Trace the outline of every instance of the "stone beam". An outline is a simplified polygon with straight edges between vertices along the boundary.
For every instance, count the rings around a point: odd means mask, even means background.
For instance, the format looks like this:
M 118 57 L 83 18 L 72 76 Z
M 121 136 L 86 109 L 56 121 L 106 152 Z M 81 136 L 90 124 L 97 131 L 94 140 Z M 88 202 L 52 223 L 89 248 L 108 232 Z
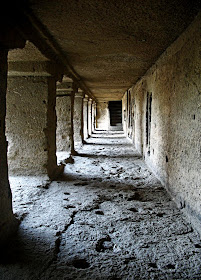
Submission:
M 38 47 L 38 48 L 41 52 L 43 54 L 51 60 L 52 60 L 62 65 L 63 65 L 66 74 L 71 77 L 76 84 L 93 99 L 95 99 L 92 93 L 85 83 L 82 79 L 74 69 L 69 62 L 67 58 L 60 48 L 58 44 L 54 41 L 46 28 L 37 18 L 30 10 L 25 10 L 24 9 L 23 14 L 24 21 L 19 22 L 18 27 L 20 31 L 27 40 L 29 40 L 34 43 L 34 45 Z
M 36 77 L 38 76 L 43 77 L 47 77 L 54 76 L 56 80 L 61 80 L 63 73 L 61 68 L 60 70 L 60 66 L 50 61 L 9 61 L 8 64 L 8 76 L 10 77 L 23 76 L 31 76 Z

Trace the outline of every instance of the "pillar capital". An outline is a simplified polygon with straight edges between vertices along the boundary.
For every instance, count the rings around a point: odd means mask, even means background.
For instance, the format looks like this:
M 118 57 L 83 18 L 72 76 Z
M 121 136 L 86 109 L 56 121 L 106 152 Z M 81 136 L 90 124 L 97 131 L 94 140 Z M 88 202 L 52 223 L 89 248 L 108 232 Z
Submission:
M 86 102 L 88 102 L 89 98 L 88 95 L 85 94 L 84 97 L 83 101 Z
M 56 90 L 57 96 L 68 96 L 72 95 L 74 90 L 73 89 L 73 81 L 72 79 L 65 76 L 64 76 L 62 80 L 63 81 L 57 82 L 56 86 Z
M 51 61 L 9 61 L 8 64 L 8 76 L 10 77 L 23 76 L 29 76 L 36 77 L 40 76 L 45 77 L 55 77 L 56 80 L 61 80 L 63 75 L 59 67 L 60 66 L 56 64 Z
M 84 93 L 82 89 L 79 88 L 77 91 L 76 93 L 75 91 L 75 98 L 83 98 L 84 97 Z

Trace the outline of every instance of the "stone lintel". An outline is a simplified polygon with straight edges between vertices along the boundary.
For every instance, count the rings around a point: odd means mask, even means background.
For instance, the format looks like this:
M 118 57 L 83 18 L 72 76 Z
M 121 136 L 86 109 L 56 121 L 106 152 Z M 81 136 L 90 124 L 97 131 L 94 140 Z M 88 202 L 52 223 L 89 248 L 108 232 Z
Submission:
M 63 92 L 64 93 L 60 93 L 58 94 L 57 92 L 56 97 L 66 97 L 64 96 L 69 97 L 71 96 L 71 93 L 67 93 Z
M 100 103 L 108 103 L 110 101 L 112 100 L 107 99 L 109 100 L 103 99 L 98 99 L 97 104 Z
M 73 93 L 73 89 L 71 88 L 64 88 L 62 89 L 56 89 L 56 93 L 59 95 L 60 94 L 66 93 L 67 94 L 72 94 Z
M 40 76 L 48 77 L 52 76 L 56 78 L 56 80 L 61 80 L 62 78 L 63 73 L 61 71 L 60 67 L 56 64 L 50 61 L 9 61 L 8 64 L 8 76 L 12 77 L 19 76 L 31 76 L 35 77 Z

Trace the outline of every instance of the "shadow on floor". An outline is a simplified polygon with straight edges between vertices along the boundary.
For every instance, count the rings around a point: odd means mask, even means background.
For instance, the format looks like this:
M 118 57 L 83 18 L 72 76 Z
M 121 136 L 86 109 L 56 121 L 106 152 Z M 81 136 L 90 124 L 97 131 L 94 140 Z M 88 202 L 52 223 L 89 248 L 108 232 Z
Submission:
M 132 158 L 137 160 L 138 159 L 142 159 L 142 156 L 138 155 L 129 154 L 125 155 L 124 154 L 122 155 L 110 155 L 109 159 L 110 158 L 111 159 L 116 159 L 120 158 L 118 159 L 124 158 L 124 159 L 128 158 L 128 159 Z M 93 158 L 95 159 L 99 158 L 101 161 L 101 157 L 102 159 L 104 158 L 108 158 L 108 156 L 109 155 L 104 155 L 104 154 L 102 155 L 100 151 L 98 155 L 92 154 L 82 153 L 78 153 L 78 155 L 76 156 L 80 157 L 78 156 L 83 157 Z

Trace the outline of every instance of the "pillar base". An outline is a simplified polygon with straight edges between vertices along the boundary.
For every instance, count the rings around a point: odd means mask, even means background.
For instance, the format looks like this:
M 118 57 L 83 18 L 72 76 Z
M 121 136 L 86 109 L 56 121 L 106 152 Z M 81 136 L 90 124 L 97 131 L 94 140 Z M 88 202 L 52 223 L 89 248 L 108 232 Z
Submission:
M 63 174 L 64 170 L 65 164 L 62 163 L 56 167 L 51 174 L 48 174 L 49 177 L 51 181 L 56 180 L 59 176 Z
M 73 164 L 74 162 L 74 160 L 70 154 L 70 157 L 64 160 L 65 164 Z
M 71 155 L 74 156 L 78 156 L 80 154 L 78 152 L 74 150 L 74 151 L 71 152 Z

